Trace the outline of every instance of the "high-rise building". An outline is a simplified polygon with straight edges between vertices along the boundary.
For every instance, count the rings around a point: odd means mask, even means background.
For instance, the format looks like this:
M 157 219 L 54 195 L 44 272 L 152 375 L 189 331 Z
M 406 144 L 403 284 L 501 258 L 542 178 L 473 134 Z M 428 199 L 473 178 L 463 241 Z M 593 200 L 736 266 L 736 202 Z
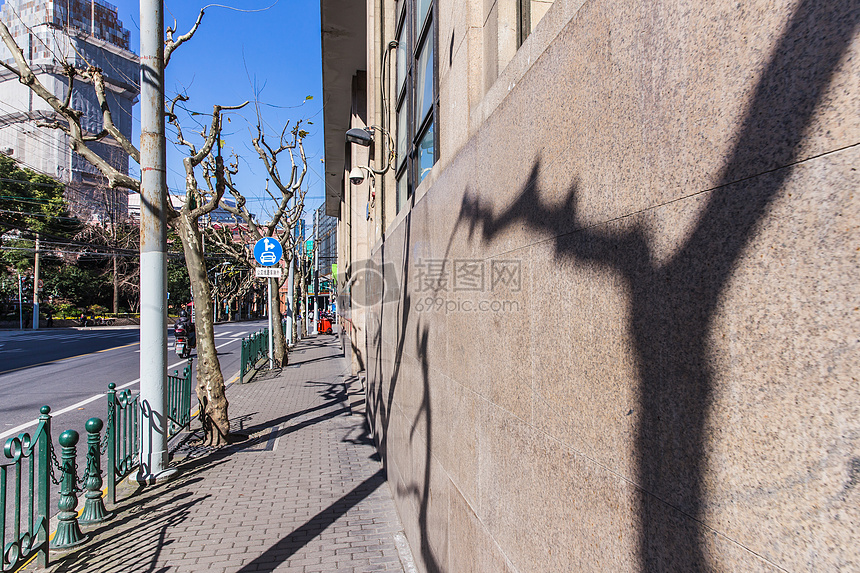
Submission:
M 102 0 L 6 0 L 0 8 L 0 17 L 9 29 L 37 77 L 52 93 L 61 98 L 67 95 L 69 87 L 62 65 L 64 61 L 78 68 L 94 65 L 103 71 L 107 86 L 107 97 L 113 121 L 125 136 L 132 136 L 132 109 L 139 95 L 139 57 L 129 50 L 130 33 L 118 18 L 116 7 Z M 14 158 L 24 166 L 56 178 L 67 184 L 67 198 L 78 217 L 103 219 L 127 214 L 127 195 L 125 191 L 108 189 L 104 178 L 97 169 L 71 150 L 68 137 L 62 130 L 41 127 L 37 124 L 55 120 L 57 116 L 51 108 L 6 69 L 0 72 L 0 151 Z M 73 84 L 71 100 L 73 107 L 83 112 L 82 127 L 90 133 L 101 132 L 103 124 L 101 110 L 92 86 L 80 80 Z M 127 174 L 129 157 L 111 137 L 86 144 L 120 171 Z M 0 59 L 11 64 L 13 57 L 5 45 L 0 44 Z

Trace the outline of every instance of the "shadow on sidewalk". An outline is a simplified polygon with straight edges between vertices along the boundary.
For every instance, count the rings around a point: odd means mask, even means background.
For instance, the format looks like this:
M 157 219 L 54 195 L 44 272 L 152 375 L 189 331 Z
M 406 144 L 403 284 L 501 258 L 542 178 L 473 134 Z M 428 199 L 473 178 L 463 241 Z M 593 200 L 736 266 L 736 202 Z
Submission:
M 381 469 L 328 507 L 318 513 L 304 524 L 282 539 L 264 552 L 258 557 L 241 568 L 237 573 L 262 572 L 273 572 L 280 564 L 285 562 L 294 554 L 349 511 L 353 507 L 369 496 L 385 483 L 385 471 Z
M 265 442 L 299 431 L 308 427 L 342 415 L 349 415 L 351 411 L 347 401 L 348 395 L 346 385 L 342 383 L 333 383 L 308 381 L 304 384 L 322 386 L 321 396 L 327 401 L 316 406 L 288 414 L 244 428 L 237 436 L 245 437 L 240 441 L 227 447 L 223 450 L 228 453 L 233 453 L 256 448 Z M 277 428 L 290 421 L 315 412 L 324 412 L 317 416 L 280 429 L 274 436 L 265 430 Z
M 134 486 L 124 482 L 120 487 L 121 500 L 112 510 L 118 517 L 105 523 L 83 529 L 84 533 L 90 536 L 91 540 L 81 548 L 69 552 L 51 551 L 52 565 L 46 570 L 55 573 L 81 573 L 95 571 L 102 573 L 134 571 L 156 573 L 167 571 L 166 567 L 156 567 L 163 548 L 173 542 L 166 539 L 168 531 L 186 521 L 192 512 L 192 508 L 212 496 L 207 493 L 195 493 L 194 489 L 205 479 L 199 474 L 221 464 L 223 460 L 211 458 L 190 460 L 176 466 L 182 472 L 178 478 L 170 482 L 148 487 Z M 35 572 L 34 563 L 27 569 Z
M 340 359 L 343 359 L 344 355 L 342 351 L 336 355 L 318 357 L 302 361 L 295 361 L 297 362 L 290 361 L 286 367 L 297 367 L 302 366 L 308 364 L 321 362 Z

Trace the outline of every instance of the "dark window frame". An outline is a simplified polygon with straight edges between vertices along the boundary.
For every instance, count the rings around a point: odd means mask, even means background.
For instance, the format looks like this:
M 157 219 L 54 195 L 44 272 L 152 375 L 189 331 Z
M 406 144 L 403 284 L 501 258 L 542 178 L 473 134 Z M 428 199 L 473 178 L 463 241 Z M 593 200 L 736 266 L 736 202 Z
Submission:
M 398 156 L 395 162 L 395 174 L 396 184 L 406 177 L 406 194 L 402 199 L 403 203 L 407 202 L 422 179 L 419 162 L 419 145 L 430 129 L 434 129 L 433 164 L 439 160 L 438 120 L 439 112 L 438 21 L 438 0 L 430 0 L 427 15 L 419 15 L 425 19 L 422 28 L 417 30 L 419 16 L 416 12 L 419 0 L 399 0 L 396 5 L 396 15 L 395 38 L 403 37 L 406 44 L 406 69 L 403 76 L 403 85 L 399 91 L 395 84 L 394 124 L 397 130 L 395 141 L 404 136 L 399 131 L 401 113 L 405 114 L 406 134 L 406 151 L 404 157 Z M 425 87 L 416 85 L 419 73 L 418 66 L 421 55 L 432 44 L 432 59 L 430 63 L 432 91 L 429 109 L 423 117 L 417 117 L 417 90 Z M 396 213 L 404 207 L 399 193 L 395 193 L 396 199 Z
M 531 0 L 517 0 L 517 48 L 521 47 L 531 32 Z

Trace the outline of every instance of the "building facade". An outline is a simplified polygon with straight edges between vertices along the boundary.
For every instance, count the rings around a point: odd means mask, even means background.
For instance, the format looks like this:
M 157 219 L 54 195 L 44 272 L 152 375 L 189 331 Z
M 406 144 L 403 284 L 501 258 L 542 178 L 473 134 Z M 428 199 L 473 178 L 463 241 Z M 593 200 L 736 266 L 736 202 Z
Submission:
M 368 417 L 408 539 L 421 572 L 666 571 L 832 571 L 860 569 L 860 502 L 859 267 L 860 221 L 860 13 L 854 0 L 731 3 L 480 0 L 322 0 L 327 213 L 338 217 L 339 279 L 346 298 L 340 309 L 353 365 L 366 378 Z
M 129 50 L 130 33 L 117 18 L 117 8 L 102 0 L 6 0 L 0 8 L 0 17 L 9 29 L 40 81 L 58 97 L 66 97 L 69 83 L 60 64 L 67 62 L 77 67 L 85 67 L 90 64 L 102 69 L 106 79 L 108 101 L 114 122 L 122 133 L 132 138 L 132 109 L 139 95 L 139 57 Z M 55 120 L 54 111 L 7 70 L 0 69 L 0 150 L 30 169 L 56 178 L 67 185 L 67 198 L 74 213 L 81 218 L 102 221 L 124 217 L 127 213 L 127 192 L 120 190 L 110 190 L 99 171 L 70 149 L 67 135 L 62 130 L 39 127 L 36 123 Z M 78 80 L 74 86 L 71 101 L 74 108 L 83 111 L 82 127 L 92 134 L 102 131 L 102 114 L 92 85 Z M 128 172 L 128 155 L 110 137 L 87 144 L 124 174 Z M 5 45 L 0 44 L 0 60 L 11 63 L 12 57 Z

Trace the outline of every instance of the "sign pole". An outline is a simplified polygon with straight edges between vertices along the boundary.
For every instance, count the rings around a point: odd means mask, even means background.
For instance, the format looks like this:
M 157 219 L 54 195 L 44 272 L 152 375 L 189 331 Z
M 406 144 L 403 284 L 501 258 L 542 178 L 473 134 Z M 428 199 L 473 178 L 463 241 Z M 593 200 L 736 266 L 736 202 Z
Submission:
M 273 340 L 274 336 L 272 312 L 272 286 L 273 278 L 268 278 L 268 317 L 269 333 L 268 340 L 269 362 L 269 369 L 273 370 Z
M 268 333 L 269 369 L 273 369 L 273 347 L 274 331 L 272 311 L 272 286 L 274 278 L 279 278 L 283 275 L 280 267 L 276 266 L 280 261 L 283 255 L 282 248 L 279 242 L 270 237 L 263 237 L 256 242 L 253 249 L 254 256 L 257 262 L 262 266 L 256 268 L 255 277 L 264 277 L 268 279 L 268 299 L 267 303 L 268 315 Z

